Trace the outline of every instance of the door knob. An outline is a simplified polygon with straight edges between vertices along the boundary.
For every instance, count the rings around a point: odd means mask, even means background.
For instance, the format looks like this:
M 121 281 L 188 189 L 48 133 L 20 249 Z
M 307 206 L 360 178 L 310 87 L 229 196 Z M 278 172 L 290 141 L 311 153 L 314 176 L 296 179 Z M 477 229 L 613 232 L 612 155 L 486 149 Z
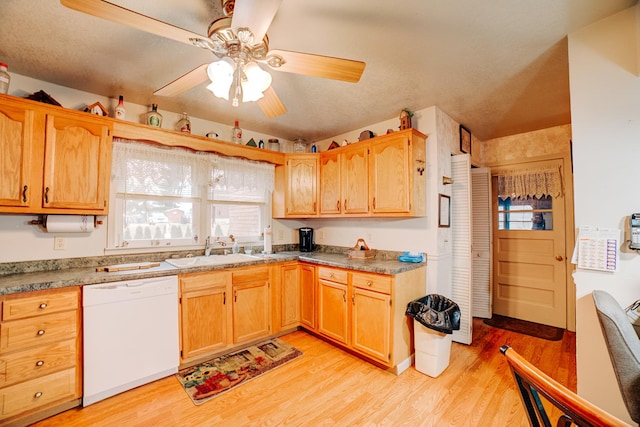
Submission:
M 558 261 L 562 261 L 564 259 L 563 256 L 559 255 L 558 255 L 554 258 Z

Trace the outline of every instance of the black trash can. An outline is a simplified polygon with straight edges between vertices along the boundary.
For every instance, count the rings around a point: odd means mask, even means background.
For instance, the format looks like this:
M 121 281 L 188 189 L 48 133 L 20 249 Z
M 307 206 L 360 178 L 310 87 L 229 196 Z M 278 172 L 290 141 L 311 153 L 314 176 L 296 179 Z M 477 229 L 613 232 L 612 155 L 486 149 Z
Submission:
M 438 294 L 431 294 L 410 302 L 407 307 L 406 314 L 414 318 L 415 366 L 417 370 L 432 377 L 436 377 L 441 374 L 448 365 L 450 360 L 451 336 L 454 330 L 459 330 L 461 313 L 458 305 L 450 299 Z

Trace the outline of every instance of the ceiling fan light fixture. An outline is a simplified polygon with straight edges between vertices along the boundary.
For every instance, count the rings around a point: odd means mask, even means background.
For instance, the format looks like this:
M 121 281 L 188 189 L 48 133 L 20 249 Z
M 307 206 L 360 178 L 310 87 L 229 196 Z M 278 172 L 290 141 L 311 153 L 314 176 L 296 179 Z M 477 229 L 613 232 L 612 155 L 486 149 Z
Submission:
M 271 84 L 272 78 L 270 74 L 260 68 L 258 64 L 254 62 L 250 62 L 243 67 L 244 76 L 241 80 L 242 91 L 243 95 L 242 98 L 243 102 L 249 102 L 256 101 L 264 96 L 263 93 Z
M 234 79 L 234 71 L 236 67 L 234 62 L 228 57 L 212 63 L 207 68 L 207 74 L 211 82 L 212 83 L 206 87 L 217 97 L 229 100 L 229 91 Z

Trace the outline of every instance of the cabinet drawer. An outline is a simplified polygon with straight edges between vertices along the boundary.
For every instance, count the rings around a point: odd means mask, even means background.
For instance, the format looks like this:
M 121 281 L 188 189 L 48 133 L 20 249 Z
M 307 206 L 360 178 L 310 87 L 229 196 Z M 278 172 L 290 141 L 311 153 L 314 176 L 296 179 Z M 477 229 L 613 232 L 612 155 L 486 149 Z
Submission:
M 269 267 L 249 267 L 251 268 L 232 270 L 232 283 L 234 284 L 246 282 L 259 281 L 265 281 L 269 280 Z
M 390 294 L 392 285 L 392 278 L 388 276 L 379 275 L 363 273 L 352 273 L 352 286 L 359 288 L 373 290 L 379 292 Z
M 39 377 L 61 369 L 74 366 L 76 361 L 76 341 L 73 339 L 44 346 L 38 348 L 20 352 L 16 352 L 5 355 L 0 355 L 0 387 L 27 379 Z
M 198 291 L 215 287 L 225 286 L 230 283 L 230 272 L 208 272 L 206 273 L 197 273 L 181 276 L 179 280 L 182 292 Z
M 347 284 L 348 280 L 347 279 L 348 275 L 347 271 L 323 267 L 318 267 L 318 275 L 319 279 L 323 279 L 339 283 Z
M 30 297 L 23 297 L 16 299 L 4 300 L 2 308 L 2 320 L 4 321 L 24 318 L 77 309 L 79 305 L 78 291 L 60 293 L 46 294 Z
M 75 338 L 77 333 L 76 310 L 43 316 L 39 316 L 34 318 L 13 321 L 0 324 L 0 353 L 28 348 L 67 339 Z
M 63 399 L 71 399 L 75 398 L 76 380 L 76 369 L 73 368 L 28 381 L 4 388 L 0 390 L 0 417 L 6 417 L 23 412 L 36 410 L 38 407 Z

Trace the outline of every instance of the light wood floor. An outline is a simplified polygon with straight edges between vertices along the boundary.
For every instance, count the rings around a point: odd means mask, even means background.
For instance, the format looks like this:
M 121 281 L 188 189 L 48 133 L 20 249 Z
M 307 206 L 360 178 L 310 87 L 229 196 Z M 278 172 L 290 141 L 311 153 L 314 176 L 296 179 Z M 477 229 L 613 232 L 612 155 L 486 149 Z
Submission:
M 410 368 L 398 377 L 386 372 L 302 331 L 287 334 L 281 338 L 303 351 L 304 356 L 234 389 L 200 406 L 195 406 L 173 376 L 155 382 L 121 394 L 84 408 L 73 409 L 38 423 L 37 427 L 52 426 L 270 426 L 402 426 L 445 426 L 524 426 L 528 423 L 508 367 L 499 351 L 501 345 L 508 344 L 545 372 L 573 390 L 576 386 L 575 361 L 575 334 L 566 331 L 562 341 L 547 341 L 487 326 L 480 320 L 474 319 L 474 343 L 470 346 L 452 343 L 450 366 L 436 379 Z

